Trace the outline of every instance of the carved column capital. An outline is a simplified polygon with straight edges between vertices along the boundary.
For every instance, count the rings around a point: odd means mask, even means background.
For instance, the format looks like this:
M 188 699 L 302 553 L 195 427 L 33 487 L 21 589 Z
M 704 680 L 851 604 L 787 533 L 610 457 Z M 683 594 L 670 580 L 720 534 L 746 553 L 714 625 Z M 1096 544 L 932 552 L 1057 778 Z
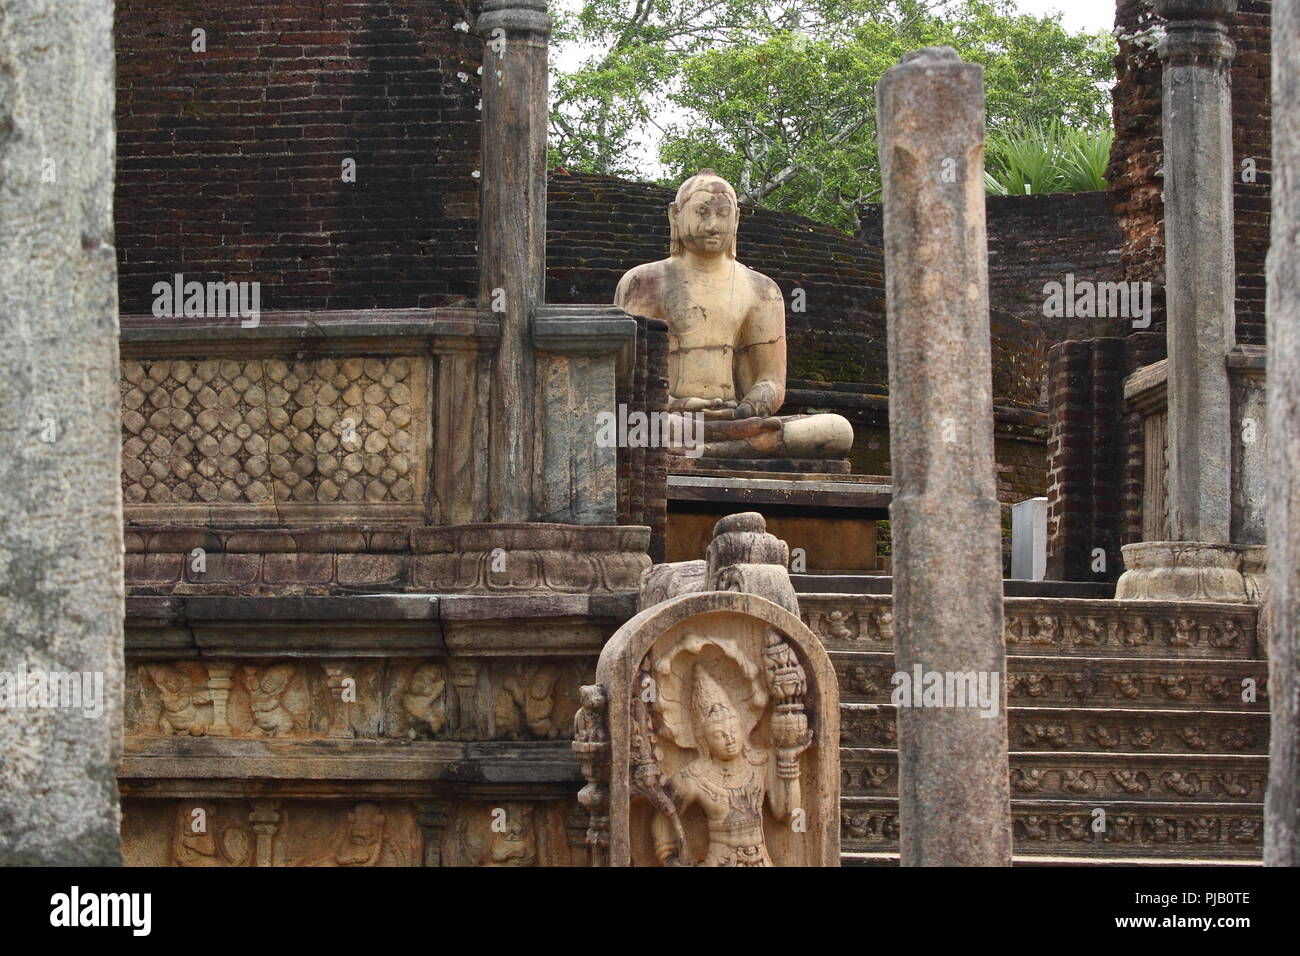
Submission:
M 1154 8 L 1157 14 L 1167 19 L 1166 32 L 1156 49 L 1162 61 L 1174 64 L 1202 63 L 1213 68 L 1225 69 L 1237 53 L 1235 43 L 1229 38 L 1227 22 L 1237 10 L 1237 0 L 1155 0 Z
M 486 0 L 476 25 L 477 32 L 489 41 L 493 31 L 499 28 L 509 32 L 533 33 L 548 37 L 552 26 L 546 0 Z

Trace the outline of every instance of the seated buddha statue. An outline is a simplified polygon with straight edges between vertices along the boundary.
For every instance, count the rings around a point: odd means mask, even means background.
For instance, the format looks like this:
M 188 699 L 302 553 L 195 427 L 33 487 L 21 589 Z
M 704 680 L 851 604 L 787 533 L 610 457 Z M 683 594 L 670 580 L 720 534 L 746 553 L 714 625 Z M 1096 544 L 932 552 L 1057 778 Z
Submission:
M 712 170 L 705 169 L 683 182 L 669 207 L 670 243 L 669 258 L 635 267 L 624 274 L 617 287 L 615 304 L 630 313 L 665 320 L 669 331 L 669 413 L 702 415 L 704 422 L 704 457 L 728 459 L 782 458 L 803 459 L 843 458 L 853 443 L 852 426 L 843 416 L 831 414 L 777 416 L 785 397 L 786 361 L 785 314 L 782 294 L 774 281 L 736 261 L 739 206 L 733 187 Z

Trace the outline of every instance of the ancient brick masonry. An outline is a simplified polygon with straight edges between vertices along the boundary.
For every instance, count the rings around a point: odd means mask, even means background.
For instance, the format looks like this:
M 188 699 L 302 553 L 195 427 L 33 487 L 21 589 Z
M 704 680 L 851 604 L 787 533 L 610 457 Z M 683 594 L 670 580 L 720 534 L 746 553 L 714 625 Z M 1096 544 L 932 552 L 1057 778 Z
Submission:
M 118 173 L 116 194 L 121 306 L 124 314 L 149 312 L 153 283 L 181 271 L 194 280 L 261 281 L 263 309 L 411 307 L 449 304 L 472 295 L 477 285 L 478 119 L 480 41 L 452 25 L 473 19 L 462 0 L 336 0 L 310 4 L 289 0 L 253 0 L 221 6 L 201 0 L 118 0 L 116 14 Z M 206 52 L 192 51 L 194 29 L 205 29 Z M 356 160 L 355 182 L 344 182 L 344 159 Z
M 1115 424 L 1123 414 L 1123 340 L 1107 338 L 1059 343 L 1049 351 L 1048 385 L 1051 426 L 1048 449 L 1050 454 L 1048 534 L 1048 577 L 1057 580 L 1116 580 L 1120 569 L 1119 535 L 1121 495 L 1120 483 L 1125 451 L 1125 432 Z M 1106 557 L 1103 572 L 1092 570 L 1094 550 L 1100 548 Z

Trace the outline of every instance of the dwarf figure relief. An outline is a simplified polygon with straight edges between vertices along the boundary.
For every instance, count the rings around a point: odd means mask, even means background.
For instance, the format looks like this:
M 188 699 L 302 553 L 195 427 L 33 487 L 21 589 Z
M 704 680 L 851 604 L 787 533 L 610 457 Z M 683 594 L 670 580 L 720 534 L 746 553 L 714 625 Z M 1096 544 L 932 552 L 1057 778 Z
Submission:
M 410 855 L 393 833 L 386 811 L 378 804 L 370 802 L 360 802 L 347 815 L 346 822 L 335 831 L 328 852 L 312 860 L 297 865 L 312 867 L 404 867 L 410 865 Z
M 141 672 L 144 682 L 157 688 L 161 709 L 157 725 L 158 732 L 164 735 L 185 734 L 196 736 L 204 735 L 212 721 L 212 698 L 206 688 L 192 680 L 178 667 L 166 664 L 143 665 Z
M 278 737 L 300 731 L 305 727 L 309 704 L 306 689 L 297 678 L 297 672 L 293 664 L 283 663 L 262 668 L 247 664 L 243 669 L 243 686 L 248 696 L 253 725 L 249 732 L 250 736 Z
M 832 414 L 776 416 L 785 399 L 787 361 L 784 301 L 776 282 L 736 261 L 739 208 L 734 188 L 712 170 L 706 169 L 684 181 L 669 207 L 670 257 L 638 266 L 623 275 L 615 293 L 615 304 L 630 313 L 665 320 L 669 327 L 669 413 L 703 414 L 705 457 L 739 459 L 778 458 L 818 459 L 841 458 L 853 446 L 853 428 L 846 418 Z

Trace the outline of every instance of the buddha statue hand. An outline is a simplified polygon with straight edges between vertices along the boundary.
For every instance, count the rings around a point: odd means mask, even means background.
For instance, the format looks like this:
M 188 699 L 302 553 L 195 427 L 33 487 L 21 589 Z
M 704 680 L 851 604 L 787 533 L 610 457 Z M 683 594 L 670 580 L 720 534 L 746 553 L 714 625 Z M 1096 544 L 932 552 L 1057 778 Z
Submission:
M 713 416 L 733 418 L 736 402 L 722 399 L 709 399 L 693 397 L 681 397 L 669 395 L 668 410 L 691 413 L 702 412 L 706 418 Z

